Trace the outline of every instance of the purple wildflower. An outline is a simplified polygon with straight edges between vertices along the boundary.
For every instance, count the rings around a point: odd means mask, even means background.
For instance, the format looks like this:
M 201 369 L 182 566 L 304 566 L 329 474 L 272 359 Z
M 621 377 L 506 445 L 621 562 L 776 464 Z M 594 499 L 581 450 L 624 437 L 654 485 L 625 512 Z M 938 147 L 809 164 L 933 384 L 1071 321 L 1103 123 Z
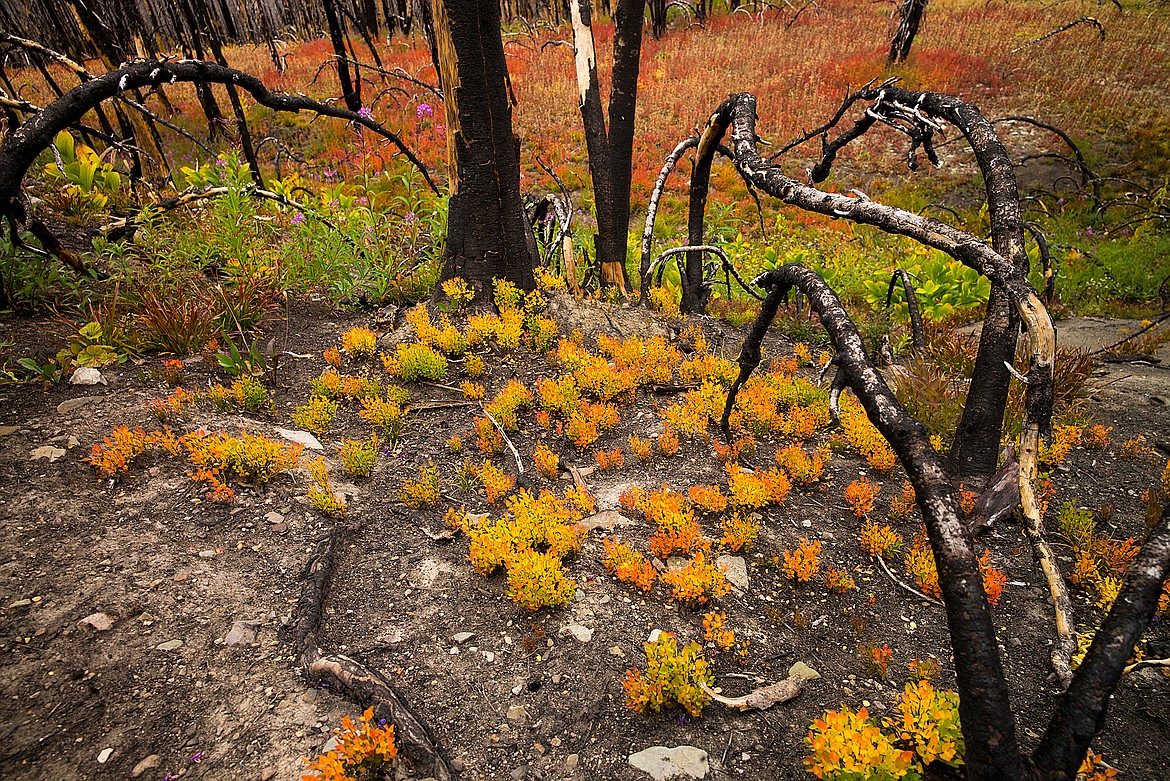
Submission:
M 291 219 L 291 223 L 294 225 L 300 225 L 305 222 L 305 218 L 304 214 L 300 212 L 296 212 Z
M 373 121 L 373 115 L 371 111 L 368 107 L 363 106 L 357 112 L 359 116 L 365 119 Z
M 190 761 L 197 764 L 201 762 L 204 758 L 203 752 L 197 752 L 191 756 Z
M 416 109 L 416 117 L 420 119 L 427 117 L 432 117 L 434 113 L 433 108 L 427 103 L 420 103 Z
M 227 164 L 227 160 L 221 157 L 217 157 L 215 163 L 219 167 L 226 167 L 228 163 Z
M 445 125 L 441 124 L 439 124 L 435 126 L 435 128 L 436 132 L 440 133 L 445 132 Z

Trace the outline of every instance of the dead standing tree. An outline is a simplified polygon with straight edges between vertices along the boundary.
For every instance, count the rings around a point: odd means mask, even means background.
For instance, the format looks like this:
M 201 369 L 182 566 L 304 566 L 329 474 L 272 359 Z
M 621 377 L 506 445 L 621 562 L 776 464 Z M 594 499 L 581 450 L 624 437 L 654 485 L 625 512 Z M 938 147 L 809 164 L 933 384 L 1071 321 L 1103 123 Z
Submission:
M 525 217 L 519 184 L 519 143 L 513 134 L 507 67 L 501 33 L 499 0 L 432 0 L 435 45 L 444 98 L 447 131 L 450 192 L 447 234 L 441 278 L 463 277 L 477 288 L 477 298 L 490 299 L 492 278 L 505 278 L 526 290 L 533 289 L 537 250 L 532 230 Z
M 629 227 L 632 154 L 642 34 L 646 0 L 618 0 L 614 16 L 613 64 L 611 78 L 608 131 L 602 107 L 592 26 L 592 10 L 590 0 L 570 0 L 579 105 L 585 132 L 590 172 L 592 177 L 598 230 L 595 236 L 595 250 L 602 285 L 615 285 L 629 290 L 630 284 L 625 265 Z
M 892 41 L 888 59 L 888 63 L 895 64 L 904 61 L 908 56 L 914 40 L 918 32 L 924 12 L 929 0 L 898 0 L 897 8 L 898 22 Z
M 1170 512 L 1164 513 L 1127 574 L 1122 590 L 1076 673 L 1069 671 L 1067 655 L 1072 626 L 1060 630 L 1052 662 L 1068 688 L 1056 706 L 1049 726 L 1033 756 L 1025 756 L 1017 741 L 1010 697 L 991 616 L 981 584 L 972 536 L 962 519 L 952 479 L 920 423 L 905 412 L 865 352 L 862 339 L 834 292 L 817 274 L 795 263 L 762 274 L 756 281 L 768 294 L 739 358 L 740 372 L 728 395 L 722 421 L 726 436 L 737 392 L 759 363 L 761 342 L 782 301 L 793 288 L 802 292 L 819 315 L 836 349 L 838 370 L 830 403 L 834 408 L 841 389 L 852 388 L 870 418 L 896 451 L 913 484 L 936 560 L 955 660 L 969 779 L 1072 779 L 1104 717 L 1110 695 L 1133 648 L 1153 614 L 1170 565 Z M 943 223 L 863 198 L 826 192 L 789 177 L 757 153 L 755 96 L 733 95 L 712 114 L 703 135 L 713 147 L 730 129 L 736 168 L 759 189 L 791 205 L 828 216 L 853 220 L 937 248 L 980 272 L 1002 291 L 1027 326 L 1030 360 L 1020 458 L 1020 493 L 1026 524 L 1057 602 L 1058 624 L 1068 618 L 1055 589 L 1063 585 L 1040 531 L 1040 517 L 1033 490 L 1039 441 L 1048 428 L 1052 402 L 1052 365 L 1055 343 L 1051 320 L 1020 266 L 978 238 Z M 881 98 L 897 96 L 885 110 L 900 113 L 892 104 L 915 108 L 910 112 L 923 125 L 946 116 L 935 112 L 947 96 L 887 91 Z M 866 113 L 892 119 L 877 105 Z

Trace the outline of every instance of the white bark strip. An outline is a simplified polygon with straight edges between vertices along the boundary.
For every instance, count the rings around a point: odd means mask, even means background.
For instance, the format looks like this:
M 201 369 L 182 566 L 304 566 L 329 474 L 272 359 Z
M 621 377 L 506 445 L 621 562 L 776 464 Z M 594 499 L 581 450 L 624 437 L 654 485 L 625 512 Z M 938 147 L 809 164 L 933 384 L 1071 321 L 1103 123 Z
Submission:
M 579 108 L 584 106 L 592 77 L 596 70 L 596 61 L 593 35 L 591 27 L 583 22 L 580 5 L 581 0 L 571 0 L 570 4 L 574 41 L 576 77 L 579 93 Z

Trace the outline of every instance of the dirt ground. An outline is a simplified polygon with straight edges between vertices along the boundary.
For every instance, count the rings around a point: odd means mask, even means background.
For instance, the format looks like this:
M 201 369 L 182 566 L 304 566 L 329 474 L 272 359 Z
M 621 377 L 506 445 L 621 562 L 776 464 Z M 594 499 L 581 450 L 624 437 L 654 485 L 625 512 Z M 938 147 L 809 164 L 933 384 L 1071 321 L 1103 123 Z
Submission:
M 381 456 L 372 478 L 347 482 L 338 468 L 334 478 L 349 498 L 349 530 L 329 599 L 322 642 L 384 671 L 433 731 L 462 779 L 646 779 L 626 758 L 645 747 L 691 745 L 706 752 L 709 779 L 803 779 L 804 736 L 812 719 L 843 704 L 886 715 L 909 675 L 908 662 L 934 654 L 942 663 L 937 685 L 954 686 L 943 612 L 898 590 L 857 546 L 857 522 L 842 499 L 844 486 L 868 470 L 857 457 L 835 458 L 819 490 L 793 491 L 783 507 L 766 510 L 761 535 L 746 561 L 749 586 L 719 601 L 738 637 L 751 640 L 747 664 L 707 651 L 723 693 L 734 695 L 783 678 L 797 661 L 821 673 L 795 701 L 746 715 L 712 704 L 695 720 L 676 710 L 640 717 L 624 708 L 621 678 L 631 666 L 645 666 L 642 645 L 655 629 L 702 641 L 702 614 L 671 601 L 661 586 L 645 598 L 616 581 L 600 563 L 605 526 L 591 531 L 581 552 L 567 564 L 579 590 L 571 606 L 532 614 L 508 601 L 501 577 L 481 578 L 469 565 L 465 538 L 443 539 L 442 513 L 452 504 L 487 511 L 483 497 L 458 488 L 457 463 L 443 444 L 454 433 L 469 434 L 475 407 L 443 407 L 414 413 L 398 450 Z M 237 487 L 239 498 L 230 507 L 211 503 L 178 462 L 155 458 L 118 481 L 99 481 L 83 459 L 117 425 L 156 427 L 143 402 L 166 395 L 154 359 L 103 369 L 106 386 L 0 387 L 0 777 L 7 779 L 297 779 L 354 705 L 302 680 L 279 630 L 291 618 L 308 552 L 332 523 L 306 505 L 307 473 L 300 471 L 261 488 Z M 1113 536 L 1137 535 L 1142 527 L 1140 493 L 1158 479 L 1167 453 L 1122 459 L 1121 442 L 1140 433 L 1165 447 L 1170 431 L 1170 354 L 1159 364 L 1102 364 L 1088 410 L 1094 421 L 1115 427 L 1106 451 L 1077 450 L 1057 472 L 1057 499 L 1092 508 L 1113 503 Z M 1041 575 L 1018 523 L 1006 520 L 982 538 L 1010 582 L 995 612 L 1023 742 L 1035 744 L 1057 692 L 1047 661 L 1054 626 Z M 184 427 L 275 434 L 325 365 L 320 353 L 352 325 L 374 323 L 369 313 L 336 315 L 304 305 L 272 330 L 285 354 L 275 378 L 276 410 L 272 415 L 224 415 L 198 406 Z M 1128 781 L 1170 778 L 1169 678 L 1148 668 L 1125 678 L 1095 745 Z M 723 472 L 707 444 L 685 441 L 678 455 L 584 476 L 602 511 L 615 509 L 624 488 L 719 482 Z M 839 596 L 819 586 L 793 587 L 770 562 L 804 535 L 823 541 L 826 561 L 853 571 L 859 589 Z M 621 336 L 676 333 L 638 311 L 559 303 L 562 324 Z M 445 500 L 434 510 L 411 512 L 397 499 L 399 484 L 431 458 L 440 466 Z M 627 435 L 653 436 L 662 427 L 650 394 L 640 394 L 599 447 L 624 447 Z M 488 360 L 488 397 L 514 376 L 530 386 L 551 368 L 523 350 Z M 50 322 L 0 320 L 0 337 L 50 353 Z M 854 652 L 862 642 L 890 643 L 894 651 L 887 683 L 867 679 Z M 1108 341 L 1124 323 L 1075 321 L 1059 325 L 1088 344 Z M 332 464 L 337 439 L 366 436 L 366 426 L 352 411 L 342 413 L 324 444 Z M 743 332 L 705 320 L 714 351 L 735 358 Z M 436 385 L 411 385 L 412 406 L 459 401 L 459 395 Z M 1150 656 L 1170 656 L 1170 632 L 1160 623 L 1147 636 Z M 540 430 L 529 418 L 513 441 L 529 461 Z M 643 520 L 625 519 L 617 533 L 642 545 L 651 531 Z M 188 361 L 189 386 L 205 388 L 213 374 L 197 360 Z M 901 490 L 902 476 L 884 476 L 879 511 Z M 561 466 L 593 462 L 560 441 Z M 1084 626 L 1095 611 L 1078 595 L 1079 622 Z M 792 351 L 782 337 L 768 346 L 774 355 Z M 810 621 L 795 627 L 796 608 Z

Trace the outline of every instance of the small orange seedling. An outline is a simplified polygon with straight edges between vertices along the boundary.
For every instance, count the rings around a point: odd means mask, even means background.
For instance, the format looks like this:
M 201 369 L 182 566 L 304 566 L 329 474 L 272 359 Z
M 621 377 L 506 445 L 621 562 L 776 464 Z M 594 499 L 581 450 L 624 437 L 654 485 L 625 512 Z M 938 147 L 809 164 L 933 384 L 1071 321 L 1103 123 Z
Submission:
M 342 335 L 342 348 L 352 359 L 365 361 L 371 359 L 377 354 L 377 340 L 375 334 L 369 329 L 361 326 L 350 329 Z
M 725 651 L 730 649 L 735 643 L 735 632 L 725 627 L 726 615 L 724 611 L 712 611 L 704 614 L 703 624 L 704 628 L 704 637 L 706 641 L 712 643 L 720 650 Z
M 811 541 L 806 537 L 802 537 L 799 545 L 795 551 L 783 550 L 783 560 L 782 571 L 788 579 L 797 582 L 808 583 L 819 571 L 822 545 L 819 540 Z
M 539 472 L 550 480 L 555 480 L 558 474 L 559 460 L 558 456 L 542 444 L 538 444 L 534 452 L 533 460 L 536 467 Z
M 653 567 L 643 554 L 616 540 L 605 539 L 604 544 L 605 548 L 604 565 L 618 580 L 629 584 L 645 592 L 649 592 L 657 576 Z
M 866 518 L 873 509 L 875 496 L 879 493 L 880 487 L 869 482 L 868 478 L 852 481 L 845 490 L 845 499 L 856 516 L 860 518 Z

